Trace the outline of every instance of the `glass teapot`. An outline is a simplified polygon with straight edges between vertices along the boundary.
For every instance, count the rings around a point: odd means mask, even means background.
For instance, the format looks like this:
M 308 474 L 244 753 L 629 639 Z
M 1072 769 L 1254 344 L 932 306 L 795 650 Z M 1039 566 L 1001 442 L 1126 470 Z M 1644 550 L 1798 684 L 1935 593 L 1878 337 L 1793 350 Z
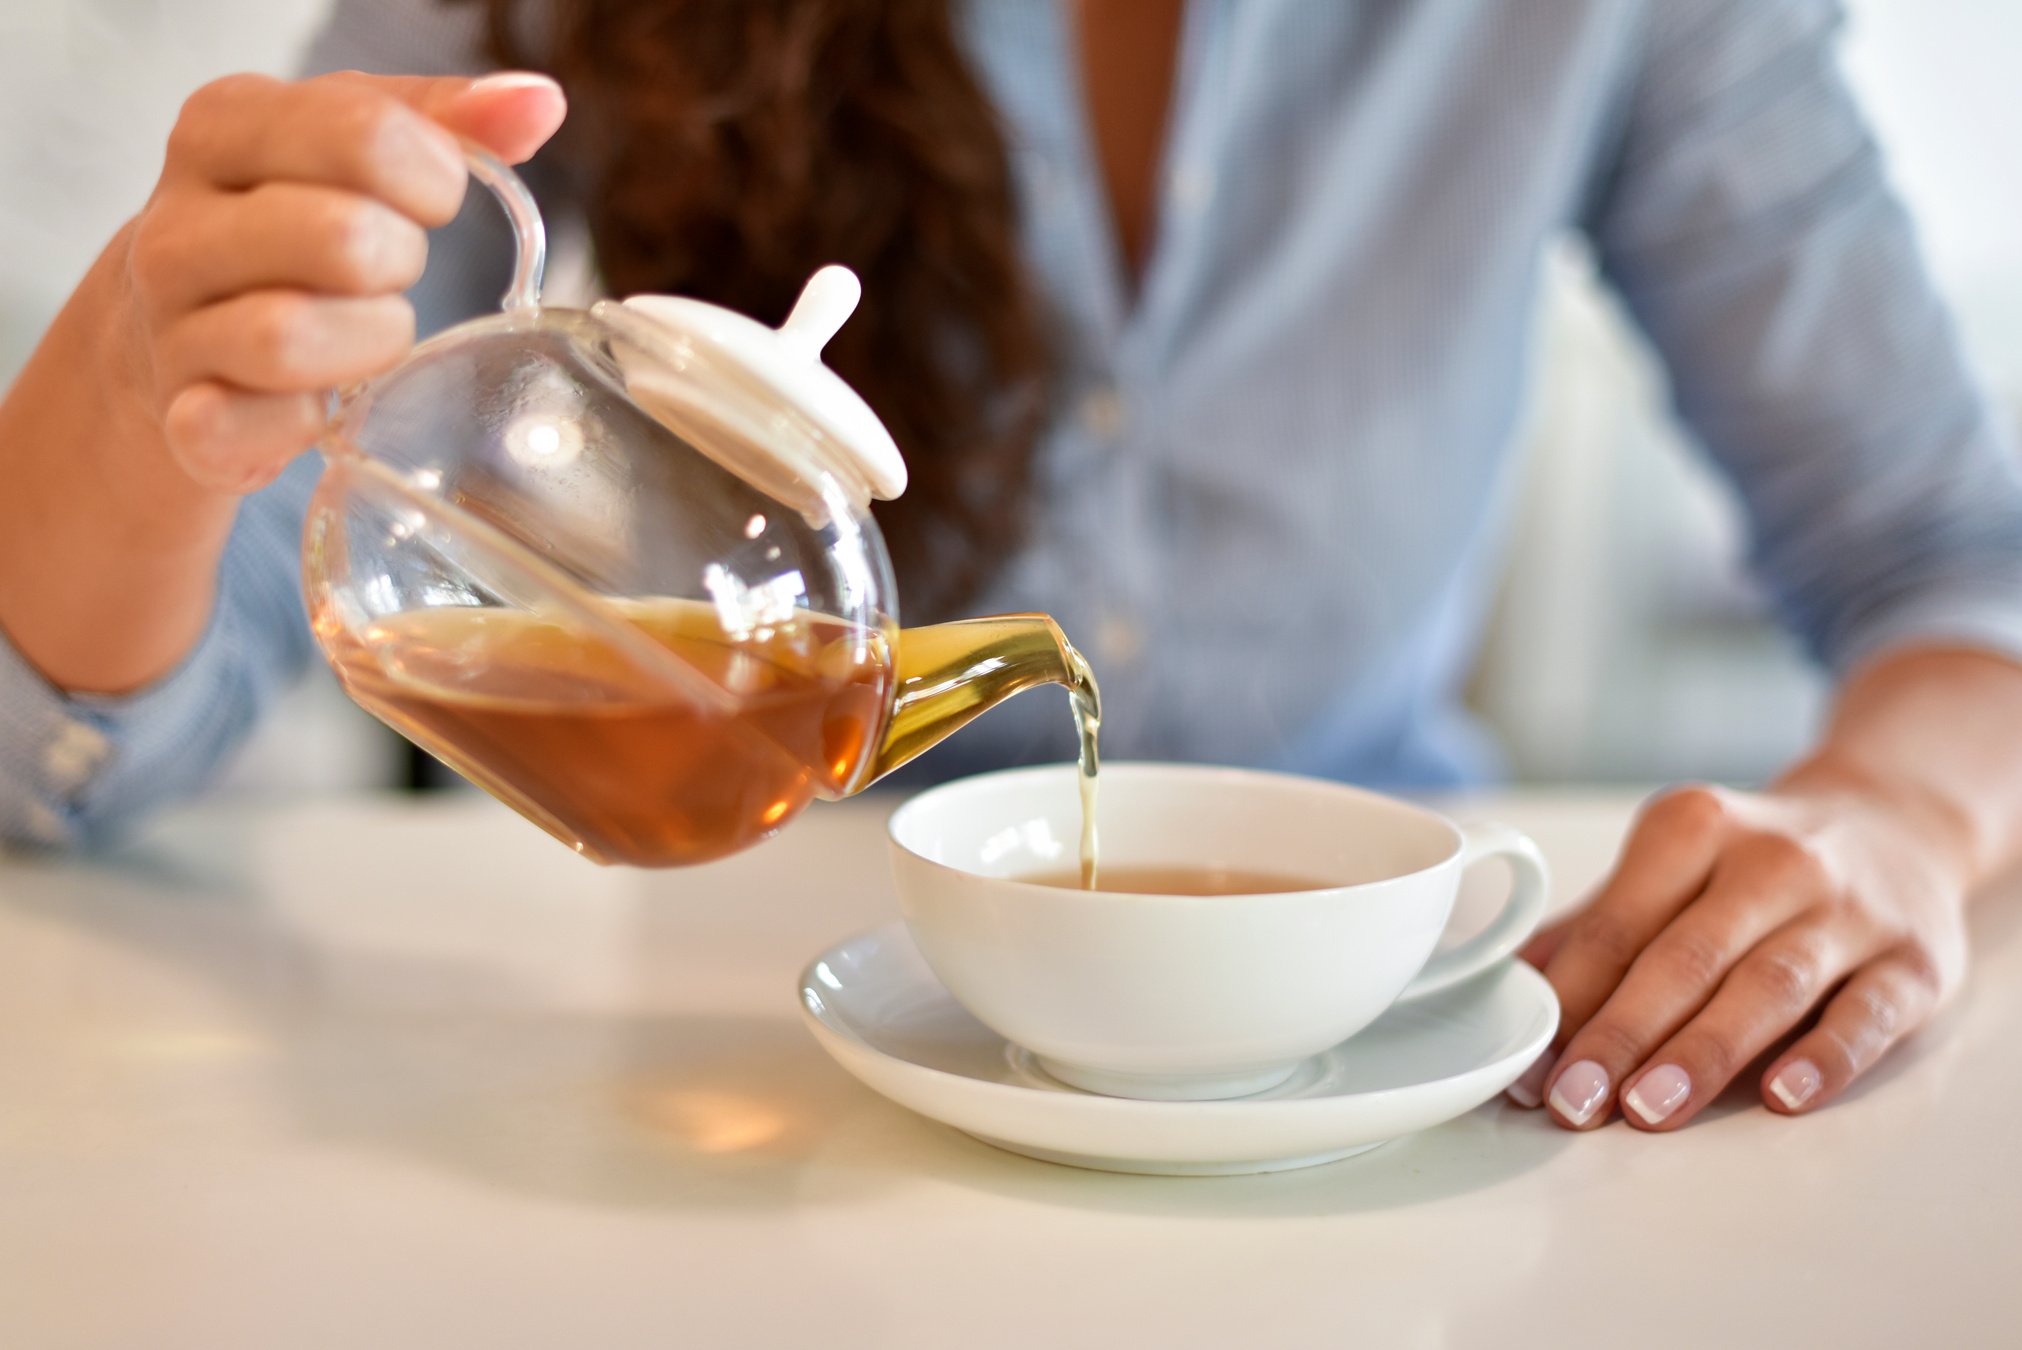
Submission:
M 1049 617 L 1023 614 L 899 631 L 891 566 L 869 502 L 903 490 L 906 468 L 885 427 L 818 354 L 857 303 L 857 278 L 838 266 L 817 271 L 780 330 L 698 300 L 645 296 L 574 310 L 540 305 L 544 231 L 530 194 L 505 165 L 472 148 L 471 173 L 497 196 L 515 227 L 517 258 L 502 312 L 465 323 L 420 344 L 404 364 L 346 393 L 318 447 L 327 463 L 304 525 L 303 584 L 316 638 L 349 694 L 361 705 L 590 859 L 655 867 L 705 861 L 769 837 L 811 801 L 853 794 L 1013 693 L 1051 682 L 1075 691 L 1077 713 L 1097 711 L 1086 665 Z

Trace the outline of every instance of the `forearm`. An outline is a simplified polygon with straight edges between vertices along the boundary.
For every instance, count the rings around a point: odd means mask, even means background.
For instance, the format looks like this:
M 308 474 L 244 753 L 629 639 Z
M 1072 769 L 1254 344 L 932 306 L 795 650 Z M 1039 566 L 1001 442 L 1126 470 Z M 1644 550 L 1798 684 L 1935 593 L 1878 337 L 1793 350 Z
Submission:
M 121 231 L 73 295 L 0 405 L 0 547 L 0 626 L 25 658 L 53 683 L 69 691 L 116 693 L 138 688 L 175 667 L 199 638 L 212 607 L 218 562 L 230 531 L 237 498 L 200 487 L 172 460 L 157 419 L 148 412 L 146 359 L 135 328 L 124 263 L 128 231 Z
M 1978 649 L 1933 644 L 1895 649 L 1856 669 L 1843 684 L 1819 746 L 1778 780 L 1777 789 L 1796 792 L 1856 790 L 1879 794 L 1912 813 L 1946 846 L 1970 886 L 2022 860 L 2022 664 Z

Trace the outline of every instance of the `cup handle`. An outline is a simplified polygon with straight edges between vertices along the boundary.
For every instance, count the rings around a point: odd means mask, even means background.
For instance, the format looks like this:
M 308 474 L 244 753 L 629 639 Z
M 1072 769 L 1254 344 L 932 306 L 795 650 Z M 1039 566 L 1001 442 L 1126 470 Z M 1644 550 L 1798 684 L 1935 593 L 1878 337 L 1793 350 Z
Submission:
M 1479 973 L 1514 952 L 1535 931 L 1543 917 L 1548 893 L 1548 870 L 1541 852 L 1529 837 L 1508 826 L 1491 823 L 1461 825 L 1464 843 L 1459 865 L 1463 872 L 1488 858 L 1504 858 L 1512 872 L 1511 892 L 1502 910 L 1486 929 L 1458 946 L 1433 956 L 1399 996 L 1399 1002 L 1446 989 Z

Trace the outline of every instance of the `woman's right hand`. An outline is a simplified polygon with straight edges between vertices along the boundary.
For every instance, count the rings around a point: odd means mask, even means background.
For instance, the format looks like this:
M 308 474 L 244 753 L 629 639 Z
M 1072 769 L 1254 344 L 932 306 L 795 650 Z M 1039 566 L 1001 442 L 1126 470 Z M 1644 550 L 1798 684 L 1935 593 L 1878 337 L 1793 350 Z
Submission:
M 510 160 L 524 159 L 556 130 L 565 110 L 560 90 L 544 77 L 379 78 L 343 73 L 296 83 L 239 75 L 208 86 L 189 100 L 172 135 L 163 173 L 147 204 L 100 255 L 0 402 L 0 631 L 49 682 L 65 690 L 118 693 L 139 688 L 177 666 L 206 628 L 240 496 L 269 482 L 314 442 L 326 417 L 327 391 L 379 373 L 406 356 L 415 322 L 402 293 L 425 265 L 424 227 L 444 223 L 458 210 L 467 177 L 455 137 L 465 135 Z
M 123 234 L 127 294 L 124 318 L 131 387 L 174 463 L 198 488 L 242 494 L 268 483 L 315 439 L 326 417 L 328 391 L 377 374 L 402 360 L 414 341 L 414 316 L 402 292 L 419 278 L 426 259 L 425 228 L 448 223 L 464 199 L 466 173 L 457 135 L 470 136 L 512 163 L 524 159 L 553 133 L 565 113 L 561 90 L 543 76 L 514 73 L 483 78 L 383 78 L 346 72 L 293 83 L 252 75 L 231 76 L 206 86 L 188 100 L 170 137 L 163 173 L 147 204 Z

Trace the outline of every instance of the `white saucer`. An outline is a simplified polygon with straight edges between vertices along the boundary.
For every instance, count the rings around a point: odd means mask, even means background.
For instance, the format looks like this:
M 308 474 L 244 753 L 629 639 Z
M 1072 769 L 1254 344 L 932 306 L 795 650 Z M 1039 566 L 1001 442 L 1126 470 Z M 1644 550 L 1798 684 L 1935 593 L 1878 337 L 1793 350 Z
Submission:
M 1100 1096 L 1068 1087 L 1044 1075 L 1025 1053 L 976 1021 L 941 986 L 921 959 L 903 924 L 895 923 L 841 942 L 815 959 L 801 977 L 801 1001 L 809 1026 L 822 1047 L 856 1078 L 901 1105 L 1014 1153 L 1099 1170 L 1170 1175 L 1226 1175 L 1291 1169 L 1333 1161 L 1454 1118 L 1495 1096 L 1517 1078 L 1548 1044 L 1558 1022 L 1557 998 L 1540 973 L 1514 959 L 1458 987 L 1398 1005 L 1356 1036 L 1304 1063 L 1289 1082 L 1253 1097 L 1207 1102 L 1140 1101 Z

